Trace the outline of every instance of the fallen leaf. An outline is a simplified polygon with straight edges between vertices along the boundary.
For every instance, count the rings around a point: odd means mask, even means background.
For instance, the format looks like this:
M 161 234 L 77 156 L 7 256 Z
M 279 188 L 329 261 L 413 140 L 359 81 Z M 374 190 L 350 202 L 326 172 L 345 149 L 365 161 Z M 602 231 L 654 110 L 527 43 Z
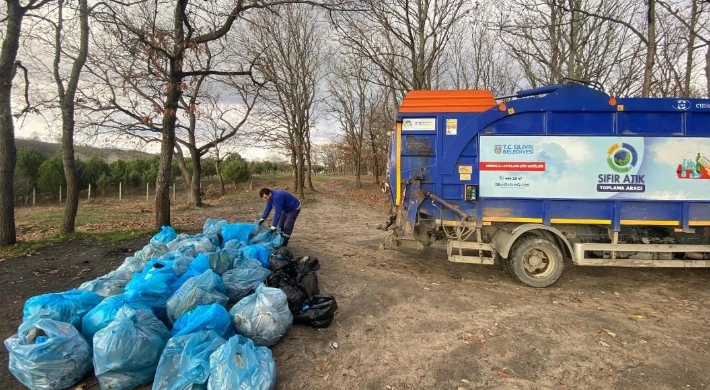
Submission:
M 321 372 L 322 372 L 327 368 L 328 364 L 327 362 L 323 362 L 315 366 L 316 371 Z
M 499 370 L 495 373 L 499 376 L 504 378 L 508 378 L 511 376 L 502 370 Z
M 609 344 L 605 342 L 600 340 L 599 342 L 602 346 L 607 347 L 611 346 Z
M 612 330 L 604 328 L 602 328 L 602 331 L 606 333 L 608 335 L 613 338 L 617 337 L 616 336 L 615 332 L 612 331 Z

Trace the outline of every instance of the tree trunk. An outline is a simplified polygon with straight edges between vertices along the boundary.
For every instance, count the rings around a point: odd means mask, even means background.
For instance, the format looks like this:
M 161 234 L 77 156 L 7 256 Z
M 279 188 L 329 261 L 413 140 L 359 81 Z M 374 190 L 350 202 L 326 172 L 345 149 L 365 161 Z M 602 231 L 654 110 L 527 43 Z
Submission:
M 698 0 L 693 0 L 691 7 L 691 17 L 689 22 L 690 32 L 688 38 L 688 47 L 686 53 L 686 68 L 683 81 L 683 97 L 690 97 L 692 72 L 694 65 L 695 49 L 695 43 L 697 39 L 696 30 L 697 32 L 698 8 Z
M 67 188 L 67 194 L 63 220 L 60 230 L 61 234 L 73 233 L 75 229 L 75 222 L 78 209 L 80 186 L 79 179 L 76 167 L 74 148 L 75 114 L 75 106 L 74 101 L 82 68 L 86 61 L 88 53 L 88 36 L 89 32 L 88 21 L 88 7 L 87 0 L 80 0 L 80 45 L 79 52 L 75 60 L 66 90 L 64 92 L 57 68 L 55 68 L 55 75 L 61 100 L 62 124 L 62 147 L 63 153 L 62 158 Z M 57 52 L 56 65 L 58 67 L 61 50 L 61 28 L 62 20 L 57 33 L 56 48 Z M 61 17 L 61 5 L 60 1 L 60 19 Z
M 706 88 L 707 88 L 706 92 L 706 96 L 710 96 L 710 44 L 708 44 L 706 53 L 705 58 L 706 64 L 705 68 L 706 78 Z
M 225 194 L 225 186 L 223 178 L 220 171 L 220 158 L 219 151 L 217 148 L 216 152 L 215 163 L 215 168 L 217 176 L 219 180 L 221 190 L 221 194 Z
M 649 97 L 652 82 L 653 70 L 655 63 L 656 49 L 657 45 L 656 41 L 655 20 L 655 6 L 656 0 L 648 0 L 647 21 L 648 26 L 647 41 L 647 50 L 644 73 L 642 93 L 642 97 Z
M 298 188 L 299 179 L 298 170 L 298 148 L 294 147 L 291 157 L 291 162 L 293 169 L 293 190 L 295 194 Z M 294 140 L 295 143 L 298 143 L 298 140 Z
M 361 153 L 356 153 L 355 160 L 355 164 L 356 184 L 355 182 L 356 188 L 360 189 L 362 188 L 361 177 Z
M 182 92 L 180 88 L 181 81 L 178 77 L 174 76 L 167 86 L 168 91 L 165 104 L 162 122 L 162 133 L 161 152 L 156 181 L 155 210 L 156 214 L 155 219 L 155 227 L 170 226 L 170 195 L 172 156 L 175 144 L 175 135 L 176 113 L 180 96 Z M 179 69 L 180 64 L 174 64 L 179 61 L 174 59 L 173 69 Z
M 297 185 L 295 191 L 298 195 L 300 199 L 305 199 L 304 188 L 304 179 L 303 175 L 304 167 L 303 132 L 300 128 L 296 135 L 296 183 Z
M 375 184 L 379 185 L 380 184 L 379 177 L 379 161 L 377 153 L 377 149 L 375 143 L 374 137 L 372 137 L 372 133 L 370 139 L 370 144 L 373 156 L 374 156 L 373 167 L 374 174 Z
M 193 167 L 192 178 L 190 188 L 192 195 L 192 200 L 191 205 L 194 207 L 202 207 L 201 180 L 201 166 L 200 157 L 198 152 L 195 148 L 195 150 L 190 150 L 191 155 L 191 159 Z
M 60 234 L 66 234 L 75 232 L 75 222 L 78 209 L 80 186 L 77 173 L 75 160 L 73 140 L 73 131 L 68 131 L 66 127 L 71 126 L 73 130 L 73 115 L 71 115 L 72 119 L 68 118 L 63 119 L 62 154 L 62 160 L 64 169 L 66 184 L 66 199 L 62 224 L 60 230 Z
M 315 190 L 312 179 L 312 164 L 311 160 L 310 153 L 306 153 L 305 157 L 306 159 L 306 171 L 307 169 L 306 177 L 307 185 L 309 190 Z
M 307 165 L 307 185 L 310 190 L 315 190 L 312 180 L 312 168 L 311 153 L 310 130 L 308 130 L 306 136 L 305 145 L 306 153 L 305 153 Z
M 188 194 L 187 199 L 187 203 L 190 203 L 192 200 L 192 193 L 190 190 L 192 179 L 191 175 L 185 162 L 184 156 L 180 147 L 175 148 L 176 159 L 180 168 L 182 172 L 182 176 L 185 183 L 185 187 L 188 189 L 187 194 Z
M 11 112 L 11 104 L 12 82 L 15 72 L 15 61 L 19 47 L 19 43 L 22 21 L 25 11 L 20 5 L 19 0 L 6 0 L 7 14 L 5 19 L 6 29 L 5 36 L 0 53 L 0 246 L 6 246 L 16 243 L 16 232 L 14 214 L 14 174 L 16 162 L 16 149 L 14 137 L 14 124 Z

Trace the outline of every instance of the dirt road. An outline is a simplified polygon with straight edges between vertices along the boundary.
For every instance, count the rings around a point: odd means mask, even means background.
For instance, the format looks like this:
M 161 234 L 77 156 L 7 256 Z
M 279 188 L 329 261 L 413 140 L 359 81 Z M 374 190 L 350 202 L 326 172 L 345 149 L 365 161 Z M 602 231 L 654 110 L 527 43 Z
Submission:
M 710 270 L 652 270 L 576 267 L 569 265 L 556 285 L 545 289 L 534 289 L 518 284 L 497 267 L 447 263 L 443 247 L 430 248 L 420 253 L 378 250 L 381 233 L 366 226 L 384 222 L 386 215 L 344 198 L 337 193 L 315 193 L 301 212 L 290 247 L 297 256 L 310 255 L 318 257 L 322 268 L 318 273 L 321 291 L 335 294 L 340 308 L 331 327 L 320 330 L 297 325 L 272 349 L 277 363 L 277 389 L 700 389 L 710 387 L 709 307 L 703 303 L 710 294 Z M 147 244 L 148 237 L 113 246 L 77 242 L 41 251 L 31 257 L 0 262 L 0 294 L 5 297 L 0 312 L 6 319 L 0 328 L 3 339 L 10 336 L 19 325 L 24 299 L 42 292 L 62 291 L 116 268 L 127 255 Z M 241 222 L 255 218 L 263 206 L 253 192 L 191 214 L 195 222 L 211 216 Z M 23 388 L 7 371 L 7 353 L 2 354 L 1 389 Z M 93 377 L 83 383 L 98 388 Z

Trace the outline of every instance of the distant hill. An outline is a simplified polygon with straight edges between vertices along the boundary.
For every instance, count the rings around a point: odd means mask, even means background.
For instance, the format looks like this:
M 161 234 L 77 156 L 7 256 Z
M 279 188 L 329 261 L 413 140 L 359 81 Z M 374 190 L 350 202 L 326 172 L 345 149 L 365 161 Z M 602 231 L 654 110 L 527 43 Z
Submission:
M 102 158 L 108 163 L 118 160 L 130 161 L 134 160 L 145 159 L 156 156 L 153 154 L 137 151 L 114 148 L 109 149 L 90 147 L 92 146 L 75 145 L 75 157 L 82 160 L 88 159 L 94 156 L 98 156 Z M 54 143 L 50 143 L 32 139 L 15 138 L 15 143 L 18 150 L 24 148 L 35 148 L 43 154 L 50 158 L 61 151 L 61 145 Z

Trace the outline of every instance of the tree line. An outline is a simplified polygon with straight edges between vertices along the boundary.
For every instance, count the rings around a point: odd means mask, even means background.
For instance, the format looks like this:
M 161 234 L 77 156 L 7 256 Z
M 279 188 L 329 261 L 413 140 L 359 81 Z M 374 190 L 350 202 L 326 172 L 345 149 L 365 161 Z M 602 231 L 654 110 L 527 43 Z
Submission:
M 61 138 L 61 161 L 68 193 L 61 233 L 73 232 L 82 178 L 74 154 L 75 138 L 100 139 L 111 143 L 158 142 L 161 149 L 156 168 L 155 226 L 170 225 L 170 187 L 175 179 L 188 183 L 193 205 L 200 206 L 199 186 L 206 156 L 219 161 L 244 145 L 268 148 L 287 157 L 294 180 L 294 191 L 302 197 L 305 189 L 314 187 L 310 176 L 316 166 L 356 173 L 373 175 L 378 182 L 385 168 L 387 145 L 398 103 L 407 91 L 418 89 L 487 89 L 502 97 L 518 89 L 561 83 L 569 79 L 595 81 L 614 96 L 707 96 L 710 85 L 710 3 L 705 0 L 539 0 L 503 0 L 496 2 L 460 0 L 275 0 L 209 2 L 188 0 L 162 2 L 142 0 L 132 2 L 80 0 L 6 0 L 0 7 L 3 46 L 0 50 L 0 246 L 15 242 L 13 199 L 17 152 L 14 145 L 15 126 L 21 126 L 27 117 L 41 117 Z M 173 177 L 173 161 L 181 168 L 181 178 Z M 325 144 L 319 141 L 324 135 L 336 140 Z
M 109 188 L 117 188 L 120 184 L 124 188 L 144 186 L 155 182 L 159 163 L 159 156 L 125 161 L 121 159 L 108 163 L 101 157 L 93 156 L 85 160 L 77 159 L 76 164 L 80 189 L 86 189 L 90 187 L 97 191 L 102 192 Z M 18 150 L 14 181 L 15 193 L 27 203 L 34 190 L 51 194 L 56 197 L 60 187 L 66 188 L 66 184 L 61 153 L 49 157 L 34 148 L 23 148 Z M 216 177 L 221 185 L 221 192 L 225 191 L 225 182 L 235 184 L 248 181 L 253 174 L 288 172 L 288 165 L 284 163 L 276 163 L 267 161 L 249 162 L 236 153 L 230 155 L 219 164 L 213 159 L 208 157 L 202 160 L 202 178 Z M 175 182 L 186 175 L 178 163 L 174 162 L 171 169 L 171 180 Z M 217 165 L 221 165 L 220 174 L 217 173 Z M 192 170 L 189 164 L 185 169 Z

